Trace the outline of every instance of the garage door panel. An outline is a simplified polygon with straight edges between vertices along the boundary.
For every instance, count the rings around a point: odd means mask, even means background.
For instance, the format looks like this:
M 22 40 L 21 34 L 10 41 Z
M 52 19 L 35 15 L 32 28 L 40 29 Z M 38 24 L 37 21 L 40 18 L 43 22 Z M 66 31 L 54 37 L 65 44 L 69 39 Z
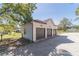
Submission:
M 43 28 L 36 28 L 36 38 L 37 40 L 43 38 L 45 38 L 45 29 Z
M 53 34 L 55 37 L 56 33 L 56 29 L 53 30 Z
M 52 29 L 47 29 L 47 37 L 52 37 Z

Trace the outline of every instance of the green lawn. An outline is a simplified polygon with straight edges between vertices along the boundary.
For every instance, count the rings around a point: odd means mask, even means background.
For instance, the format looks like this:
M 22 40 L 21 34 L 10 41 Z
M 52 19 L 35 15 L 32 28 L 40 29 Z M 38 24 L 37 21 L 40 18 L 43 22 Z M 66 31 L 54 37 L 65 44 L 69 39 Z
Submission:
M 10 34 L 4 34 L 2 37 L 2 39 L 8 39 L 9 38 L 14 39 L 18 39 L 22 37 L 21 33 L 18 33 L 14 32 Z M 1 40 L 1 35 L 0 38 Z

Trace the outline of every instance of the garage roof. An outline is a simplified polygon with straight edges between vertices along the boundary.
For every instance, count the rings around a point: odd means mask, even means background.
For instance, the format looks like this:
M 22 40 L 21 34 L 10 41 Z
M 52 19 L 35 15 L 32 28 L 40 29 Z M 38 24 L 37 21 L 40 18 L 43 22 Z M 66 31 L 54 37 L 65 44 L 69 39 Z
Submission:
M 48 24 L 46 22 L 39 20 L 32 20 L 35 22 L 46 24 Z
M 48 19 L 43 21 L 39 20 L 32 20 L 35 22 L 46 24 L 47 24 L 48 21 L 51 21 L 54 26 L 56 26 L 51 18 Z

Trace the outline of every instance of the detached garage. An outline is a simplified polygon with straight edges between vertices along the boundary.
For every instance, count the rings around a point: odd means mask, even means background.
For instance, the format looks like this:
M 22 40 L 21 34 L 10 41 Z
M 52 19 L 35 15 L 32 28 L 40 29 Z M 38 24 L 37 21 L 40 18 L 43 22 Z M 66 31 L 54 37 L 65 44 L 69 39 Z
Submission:
M 43 37 L 43 39 L 46 38 L 46 39 L 50 37 L 54 37 L 52 36 L 56 35 L 56 31 L 55 30 L 57 29 L 57 25 L 56 27 L 54 23 L 52 20 L 53 19 L 48 19 L 44 21 L 37 20 L 33 20 L 32 22 L 26 24 L 25 27 L 25 32 L 26 32 L 24 36 L 24 38 L 26 38 L 35 42 L 42 39 Z

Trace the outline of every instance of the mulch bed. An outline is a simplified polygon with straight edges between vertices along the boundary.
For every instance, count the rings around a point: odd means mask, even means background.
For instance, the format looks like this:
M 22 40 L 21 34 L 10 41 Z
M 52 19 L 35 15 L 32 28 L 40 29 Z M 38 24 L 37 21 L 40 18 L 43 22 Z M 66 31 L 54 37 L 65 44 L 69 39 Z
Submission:
M 21 38 L 19 39 L 7 39 L 0 41 L 0 55 L 8 54 L 10 51 L 13 51 L 17 48 L 22 47 L 31 43 L 33 43 L 31 41 Z
M 17 47 L 24 46 L 33 42 L 30 41 L 22 38 L 19 39 L 8 39 L 0 41 L 0 46 L 13 46 Z

